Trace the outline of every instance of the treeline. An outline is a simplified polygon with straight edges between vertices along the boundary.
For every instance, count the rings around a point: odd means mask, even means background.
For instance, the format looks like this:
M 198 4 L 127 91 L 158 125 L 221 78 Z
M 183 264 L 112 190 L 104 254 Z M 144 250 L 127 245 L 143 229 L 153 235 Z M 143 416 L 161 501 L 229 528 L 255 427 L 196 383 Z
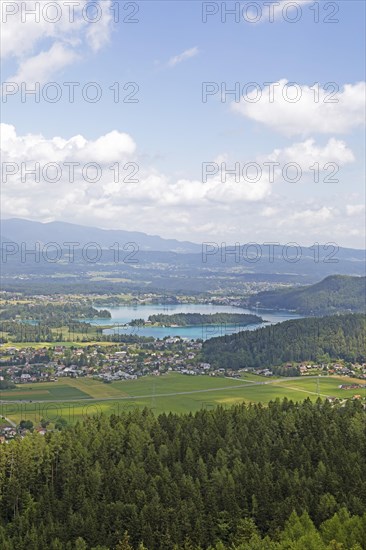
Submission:
M 148 409 L 126 412 L 120 416 L 86 418 L 84 423 L 42 436 L 34 434 L 0 447 L 0 547 L 4 550 L 142 549 L 142 543 L 148 550 L 241 549 L 344 549 L 363 550 L 366 540 L 365 519 L 366 501 L 366 480 L 364 474 L 366 439 L 363 407 L 358 401 L 350 401 L 343 407 L 333 406 L 327 401 L 295 403 L 286 400 L 271 402 L 267 408 L 261 405 L 239 405 L 229 409 L 202 410 L 193 415 L 163 414 L 157 417 Z
M 295 511 L 287 521 L 283 531 L 279 531 L 275 539 L 268 536 L 261 537 L 255 524 L 251 518 L 243 519 L 240 523 L 233 542 L 229 545 L 219 542 L 208 547 L 194 545 L 187 538 L 183 545 L 173 544 L 172 550 L 228 550 L 365 550 L 366 514 L 362 516 L 351 516 L 347 509 L 343 508 L 329 519 L 322 523 L 319 529 L 315 527 L 308 514 L 305 512 L 299 516 Z M 137 547 L 131 544 L 129 534 L 125 532 L 115 547 L 108 547 L 104 545 L 91 546 L 87 544 L 84 538 L 79 537 L 73 542 L 69 541 L 64 545 L 57 539 L 51 542 L 50 550 L 133 550 Z M 0 540 L 2 550 L 15 550 L 15 547 L 6 535 L 5 530 L 0 527 Z M 136 550 L 150 550 L 144 544 L 140 543 Z M 28 537 L 30 544 L 29 548 L 33 550 L 37 548 L 31 543 L 36 539 Z
M 15 389 L 16 387 L 16 385 L 12 382 L 8 380 L 4 379 L 5 380 L 0 380 L 0 390 L 6 390 Z
M 77 321 L 69 321 L 66 326 L 55 329 L 46 322 L 41 322 L 28 323 L 16 321 L 2 321 L 0 324 L 0 342 L 8 342 L 10 336 L 12 341 L 19 342 L 50 342 L 69 341 L 94 340 L 97 336 L 102 334 L 102 328 L 97 327 L 85 322 Z
M 27 342 L 31 343 L 46 342 L 50 343 L 55 342 L 69 341 L 78 342 L 100 342 L 123 343 L 130 343 L 151 341 L 155 339 L 151 337 L 144 337 L 132 334 L 130 335 L 123 331 L 121 327 L 121 333 L 118 333 L 118 328 L 115 328 L 116 332 L 111 334 L 104 334 L 102 327 L 91 325 L 90 323 L 74 321 L 67 324 L 67 326 L 52 330 L 47 324 L 41 323 L 32 324 L 13 321 L 4 321 L 0 323 L 0 343 L 15 342 Z
M 325 362 L 342 359 L 351 362 L 366 362 L 366 315 L 358 314 L 350 314 L 316 318 L 308 318 L 292 320 L 251 331 L 246 331 L 211 339 L 204 342 L 202 352 L 206 361 L 223 368 L 239 369 L 245 367 L 254 368 L 280 366 L 288 362 L 312 361 Z
M 316 284 L 310 286 L 261 292 L 255 295 L 251 296 L 248 303 L 249 307 L 254 307 L 258 306 L 266 309 L 278 309 L 293 310 L 303 314 L 326 315 L 330 315 L 339 312 L 366 312 L 366 277 L 357 277 L 334 275 L 328 277 Z
M 66 325 L 78 319 L 99 318 L 111 318 L 111 313 L 107 310 L 98 310 L 90 305 L 85 304 L 69 303 L 65 302 L 64 304 L 44 303 L 46 304 L 28 303 L 16 303 L 18 304 L 7 303 L 0 311 L 0 321 L 7 321 L 17 319 L 24 320 L 39 321 L 48 326 L 54 328 L 58 328 Z
M 0 321 L 0 342 L 3 343 L 8 342 L 10 338 L 14 341 L 19 342 L 50 342 L 54 341 L 54 336 L 50 327 L 44 324 L 38 323 L 37 324 L 23 323 L 9 320 L 9 321 Z
M 151 323 L 156 324 L 169 326 L 174 325 L 183 326 L 206 325 L 233 324 L 237 324 L 241 326 L 246 326 L 252 324 L 258 324 L 263 323 L 263 319 L 257 315 L 233 313 L 216 313 L 212 314 L 190 313 L 178 313 L 176 314 L 159 314 L 151 315 L 147 318 Z M 141 324 L 142 319 L 135 320 L 137 324 Z M 130 323 L 132 325 L 134 321 Z

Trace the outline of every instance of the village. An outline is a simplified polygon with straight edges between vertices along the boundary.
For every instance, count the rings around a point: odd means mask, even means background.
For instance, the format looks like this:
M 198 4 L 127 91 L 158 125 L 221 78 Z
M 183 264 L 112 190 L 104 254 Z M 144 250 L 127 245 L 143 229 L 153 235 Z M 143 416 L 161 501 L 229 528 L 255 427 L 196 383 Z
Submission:
M 38 348 L 28 347 L 21 349 L 14 347 L 0 347 L 0 389 L 9 389 L 13 385 L 27 383 L 55 382 L 61 377 L 78 377 L 87 376 L 102 380 L 107 383 L 117 380 L 131 380 L 147 375 L 153 375 L 157 376 L 173 370 L 187 375 L 210 374 L 219 374 L 219 370 L 212 370 L 210 364 L 199 361 L 199 356 L 202 346 L 202 342 L 188 341 L 176 337 L 160 340 L 154 340 L 137 344 L 133 343 L 102 345 L 95 344 L 82 347 L 73 347 L 59 346 Z
M 38 348 L 31 346 L 22 348 L 0 345 L 0 390 L 12 389 L 15 385 L 32 383 L 55 382 L 62 377 L 90 377 L 109 383 L 119 380 L 133 380 L 146 375 L 159 376 L 172 371 L 187 375 L 222 376 L 240 378 L 242 372 L 249 372 L 253 370 L 243 367 L 237 370 L 218 368 L 204 361 L 201 356 L 202 342 L 184 339 L 180 337 L 169 337 L 162 340 L 157 339 L 138 343 L 112 343 L 107 345 L 93 344 L 82 347 L 58 345 Z M 325 364 L 309 363 L 287 363 L 281 367 L 284 371 L 296 368 L 298 376 L 331 375 L 341 375 L 366 380 L 366 364 L 354 364 L 340 361 Z M 267 377 L 275 376 L 276 369 L 264 368 L 255 370 L 255 374 Z

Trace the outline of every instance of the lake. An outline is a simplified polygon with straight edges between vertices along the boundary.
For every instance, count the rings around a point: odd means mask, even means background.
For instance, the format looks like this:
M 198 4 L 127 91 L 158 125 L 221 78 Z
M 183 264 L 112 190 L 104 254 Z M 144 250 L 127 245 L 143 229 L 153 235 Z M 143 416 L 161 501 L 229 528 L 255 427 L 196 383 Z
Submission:
M 178 336 L 189 339 L 201 339 L 205 340 L 209 338 L 231 334 L 244 330 L 254 330 L 261 327 L 292 319 L 300 318 L 301 316 L 282 311 L 278 312 L 272 311 L 259 311 L 222 305 L 202 304 L 151 304 L 147 305 L 129 305 L 112 307 L 96 308 L 97 309 L 107 309 L 111 314 L 111 319 L 98 319 L 84 320 L 94 325 L 118 325 L 113 328 L 103 330 L 104 334 L 126 334 L 140 336 L 152 337 L 161 339 L 168 336 Z M 134 319 L 142 319 L 147 320 L 150 315 L 161 313 L 165 314 L 186 313 L 200 313 L 204 314 L 225 313 L 255 314 L 261 317 L 268 322 L 259 324 L 243 326 L 239 324 L 224 324 L 205 326 L 200 325 L 196 326 L 182 327 L 136 327 L 124 326 Z

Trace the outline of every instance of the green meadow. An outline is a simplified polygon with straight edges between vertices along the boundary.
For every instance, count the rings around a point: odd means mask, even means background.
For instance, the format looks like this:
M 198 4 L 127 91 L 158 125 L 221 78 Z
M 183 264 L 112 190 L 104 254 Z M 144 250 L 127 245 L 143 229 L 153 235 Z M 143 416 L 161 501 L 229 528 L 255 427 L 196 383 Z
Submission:
M 171 373 L 160 377 L 150 376 L 130 381 L 119 381 L 108 384 L 88 378 L 63 378 L 56 382 L 20 385 L 14 390 L 0 392 L 1 414 L 15 422 L 25 419 L 29 419 L 36 423 L 45 418 L 53 422 L 60 416 L 65 417 L 67 421 L 72 423 L 86 416 L 99 413 L 116 414 L 124 410 L 143 407 L 152 408 L 156 413 L 167 412 L 185 413 L 194 412 L 203 408 L 210 409 L 218 405 L 227 406 L 243 402 L 267 403 L 277 398 L 287 398 L 296 401 L 301 401 L 308 397 L 313 400 L 326 397 L 351 398 L 357 394 L 366 397 L 366 388 L 349 390 L 341 390 L 338 385 L 348 383 L 358 383 L 358 380 L 335 376 L 331 377 L 307 378 L 300 377 L 296 379 L 276 378 L 267 379 L 256 375 L 246 375 L 238 380 L 219 377 L 199 376 L 188 376 L 175 373 Z

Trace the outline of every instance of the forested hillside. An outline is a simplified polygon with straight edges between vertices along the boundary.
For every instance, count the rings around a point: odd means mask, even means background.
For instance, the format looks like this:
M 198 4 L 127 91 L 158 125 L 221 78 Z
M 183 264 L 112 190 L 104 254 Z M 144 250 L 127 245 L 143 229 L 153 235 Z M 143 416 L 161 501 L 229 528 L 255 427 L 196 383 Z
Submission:
M 151 323 L 155 324 L 155 323 L 168 326 L 174 325 L 181 326 L 207 325 L 224 324 L 237 324 L 241 326 L 244 326 L 252 324 L 259 324 L 263 322 L 262 318 L 256 315 L 235 313 L 216 313 L 212 314 L 190 313 L 179 313 L 175 314 L 159 314 L 151 315 L 147 318 Z
M 336 275 L 332 275 L 318 283 L 310 286 L 290 289 L 282 289 L 257 293 L 250 298 L 249 305 L 253 307 L 257 305 L 262 308 L 295 310 L 299 313 L 308 314 L 317 314 L 324 315 L 339 312 L 365 312 L 366 308 L 366 277 L 356 277 Z
M 110 417 L 89 418 L 84 424 L 42 436 L 34 434 L 0 447 L 0 546 L 2 550 L 120 549 L 137 548 L 141 542 L 150 550 L 162 550 L 206 548 L 222 542 L 217 548 L 281 549 L 365 548 L 365 519 L 348 517 L 364 515 L 366 502 L 366 481 L 363 469 L 366 446 L 364 411 L 360 402 L 348 402 L 345 407 L 334 407 L 328 402 L 294 404 L 285 400 L 273 402 L 267 408 L 261 405 L 239 406 L 229 409 L 202 410 L 194 415 L 161 415 L 157 417 L 147 409 Z M 306 546 L 286 545 L 283 541 L 306 536 L 312 540 Z M 283 545 L 271 545 L 269 539 L 259 542 L 267 535 L 274 541 L 282 541 Z M 346 546 L 327 546 L 336 538 Z M 323 523 L 319 535 L 311 523 L 318 527 Z M 299 519 L 293 513 L 304 515 Z
M 224 368 L 239 369 L 244 367 L 257 368 L 279 366 L 286 362 L 297 361 L 315 361 L 326 362 L 330 360 L 342 359 L 352 362 L 366 362 L 366 315 L 358 314 L 349 314 L 317 318 L 296 319 L 251 331 L 246 331 L 207 340 L 203 345 L 203 356 L 206 361 Z
M 60 327 L 66 325 L 70 322 L 79 319 L 99 318 L 106 319 L 111 318 L 111 313 L 107 310 L 98 310 L 90 305 L 77 303 L 69 303 L 65 300 L 64 304 L 59 304 L 47 303 L 43 304 L 25 303 L 17 303 L 5 302 L 0 307 L 0 321 L 5 321 L 17 319 L 38 321 L 52 327 Z

